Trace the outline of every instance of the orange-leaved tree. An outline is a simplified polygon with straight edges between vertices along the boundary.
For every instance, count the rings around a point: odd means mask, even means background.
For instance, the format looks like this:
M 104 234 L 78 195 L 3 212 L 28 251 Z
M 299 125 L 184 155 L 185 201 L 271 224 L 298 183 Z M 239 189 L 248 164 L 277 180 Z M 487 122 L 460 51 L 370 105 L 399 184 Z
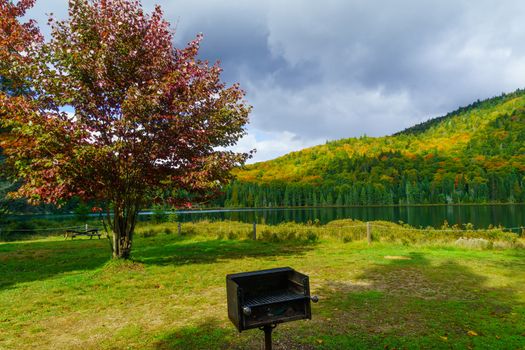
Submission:
M 191 194 L 192 198 L 206 198 L 215 194 L 228 179 L 232 168 L 243 163 L 249 155 L 225 150 L 244 135 L 250 107 L 244 103 L 244 93 L 237 84 L 228 86 L 220 80 L 221 69 L 218 64 L 211 65 L 197 58 L 201 34 L 184 49 L 173 48 L 172 32 L 159 7 L 147 15 L 137 0 L 69 0 L 69 19 L 62 21 L 52 21 L 52 39 L 29 54 L 38 58 L 28 71 L 32 72 L 31 83 L 36 108 L 14 108 L 7 118 L 12 136 L 3 142 L 7 160 L 24 182 L 16 195 L 28 197 L 31 201 L 57 203 L 75 196 L 104 203 L 104 214 L 112 233 L 112 249 L 114 258 L 130 258 L 138 212 L 160 192 L 173 194 L 169 199 L 174 203 L 181 200 L 175 193 L 182 191 Z

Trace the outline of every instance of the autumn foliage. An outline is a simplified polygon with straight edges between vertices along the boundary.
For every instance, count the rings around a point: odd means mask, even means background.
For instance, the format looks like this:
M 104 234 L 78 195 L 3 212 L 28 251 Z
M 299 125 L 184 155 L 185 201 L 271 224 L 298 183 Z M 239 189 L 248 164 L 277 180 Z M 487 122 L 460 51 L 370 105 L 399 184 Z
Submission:
M 28 48 L 37 45 L 43 40 L 34 21 L 30 20 L 23 23 L 19 21 L 33 4 L 34 0 L 25 0 L 15 3 L 5 0 L 0 0 L 0 138 L 7 135 L 8 128 L 1 122 L 10 114 L 18 110 L 30 108 L 27 97 L 30 91 L 26 83 L 28 72 L 24 67 L 28 67 L 32 58 L 26 53 Z M 5 165 L 3 151 L 0 146 L 0 212 L 7 211 L 7 204 L 12 201 L 6 200 L 6 194 L 16 188 L 16 183 L 7 179 L 8 175 Z
M 0 0 L 0 92 L 6 93 L 15 91 L 21 88 L 25 75 L 20 71 L 16 71 L 15 68 L 20 68 L 20 64 L 29 62 L 30 58 L 27 54 L 28 48 L 42 41 L 42 37 L 33 20 L 22 23 L 18 20 L 24 16 L 27 10 L 33 6 L 35 0 L 23 0 L 17 3 L 6 0 Z
M 250 108 L 243 101 L 244 94 L 237 84 L 226 86 L 220 79 L 221 69 L 218 64 L 211 65 L 197 58 L 202 35 L 198 36 L 183 49 L 173 48 L 173 33 L 158 6 L 151 14 L 145 14 L 139 2 L 128 0 L 70 0 L 69 5 L 69 20 L 52 22 L 52 39 L 41 46 L 36 46 L 28 53 L 37 59 L 29 64 L 30 80 L 33 98 L 24 105 L 10 108 L 5 123 L 12 128 L 11 136 L 2 142 L 9 163 L 24 182 L 16 195 L 26 197 L 35 202 L 59 203 L 74 196 L 100 201 L 113 234 L 113 253 L 115 257 L 129 257 L 137 214 L 142 207 L 161 194 L 173 204 L 212 197 L 229 178 L 231 169 L 245 161 L 248 155 L 223 150 L 234 144 L 244 134 Z
M 214 203 L 218 206 L 258 207 L 263 206 L 318 206 L 438 204 L 479 203 L 525 203 L 525 90 L 519 89 L 514 92 L 475 102 L 439 118 L 435 118 L 390 136 L 349 138 L 335 141 L 291 153 L 270 161 L 249 165 L 236 171 L 238 180 L 228 187 L 224 196 Z

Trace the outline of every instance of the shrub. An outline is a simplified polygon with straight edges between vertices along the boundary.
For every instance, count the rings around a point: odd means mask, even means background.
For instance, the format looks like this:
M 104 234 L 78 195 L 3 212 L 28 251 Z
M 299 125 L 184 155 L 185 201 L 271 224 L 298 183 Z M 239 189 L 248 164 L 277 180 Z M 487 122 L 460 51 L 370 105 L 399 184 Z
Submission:
M 343 234 L 342 239 L 342 240 L 344 243 L 348 243 L 353 241 L 352 235 L 350 234 Z
M 151 221 L 158 224 L 159 223 L 163 223 L 168 221 L 169 217 L 164 207 L 160 206 L 155 206 L 152 211 L 151 217 Z
M 90 206 L 85 203 L 81 203 L 83 202 L 79 203 L 73 211 L 75 214 L 78 220 L 86 220 L 91 212 L 91 210 Z
M 140 233 L 141 236 L 146 238 L 150 237 L 154 237 L 154 236 L 158 235 L 159 232 L 157 230 L 153 229 L 146 229 L 148 230 L 144 230 L 141 232 Z
M 306 231 L 306 240 L 310 242 L 316 242 L 319 238 L 318 234 L 310 230 Z
M 231 230 L 227 232 L 227 238 L 230 240 L 235 240 L 239 238 L 238 234 L 233 231 L 231 231 Z

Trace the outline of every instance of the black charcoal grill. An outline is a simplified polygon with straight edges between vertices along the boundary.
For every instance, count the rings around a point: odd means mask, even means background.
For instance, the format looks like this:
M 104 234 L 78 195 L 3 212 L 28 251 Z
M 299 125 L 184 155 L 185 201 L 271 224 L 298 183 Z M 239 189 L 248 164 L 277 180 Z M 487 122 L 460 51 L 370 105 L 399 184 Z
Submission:
M 318 298 L 310 295 L 309 280 L 308 276 L 300 273 L 289 267 L 286 267 L 226 275 L 228 311 L 228 315 L 230 319 L 240 332 L 249 329 L 258 328 L 265 331 L 265 349 L 271 349 L 271 333 L 278 323 L 286 322 L 303 319 L 311 319 L 311 308 L 310 301 L 317 302 Z

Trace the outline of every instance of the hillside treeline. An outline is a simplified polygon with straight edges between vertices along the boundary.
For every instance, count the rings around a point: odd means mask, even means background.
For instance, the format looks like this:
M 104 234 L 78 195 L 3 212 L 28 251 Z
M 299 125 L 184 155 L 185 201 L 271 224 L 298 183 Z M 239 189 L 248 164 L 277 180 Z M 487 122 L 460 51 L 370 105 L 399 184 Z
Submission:
M 340 140 L 292 153 L 271 161 L 250 165 L 237 172 L 237 179 L 213 205 L 241 207 L 343 205 L 414 204 L 449 203 L 525 202 L 525 94 L 522 89 L 516 92 L 477 102 L 441 117 L 418 125 L 391 136 L 377 138 L 365 137 Z

